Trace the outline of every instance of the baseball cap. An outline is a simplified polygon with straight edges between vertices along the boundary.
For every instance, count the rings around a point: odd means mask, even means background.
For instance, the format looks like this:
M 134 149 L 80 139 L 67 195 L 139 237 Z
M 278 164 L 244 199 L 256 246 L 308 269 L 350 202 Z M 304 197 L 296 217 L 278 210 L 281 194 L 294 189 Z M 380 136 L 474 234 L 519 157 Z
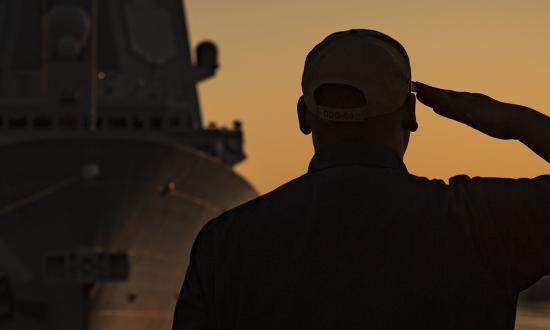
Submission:
M 330 35 L 312 49 L 306 58 L 302 80 L 302 90 L 305 103 L 308 109 L 323 119 L 333 121 L 363 121 L 369 118 L 391 113 L 402 107 L 414 86 L 411 80 L 411 70 L 408 56 L 402 45 L 392 38 L 378 31 L 363 29 L 352 29 L 352 30 L 337 32 Z M 361 107 L 346 108 L 323 105 L 318 103 L 315 96 L 315 90 L 325 84 L 350 86 L 362 93 L 366 101 Z

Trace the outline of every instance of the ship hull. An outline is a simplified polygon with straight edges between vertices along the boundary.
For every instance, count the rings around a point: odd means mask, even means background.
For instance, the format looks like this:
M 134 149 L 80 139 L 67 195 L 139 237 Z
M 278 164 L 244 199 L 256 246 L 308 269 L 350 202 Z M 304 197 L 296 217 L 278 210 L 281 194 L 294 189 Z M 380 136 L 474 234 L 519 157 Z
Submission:
M 134 329 L 170 329 L 174 305 L 186 270 L 190 248 L 197 233 L 207 220 L 256 196 L 254 189 L 222 162 L 188 147 L 145 141 L 89 138 L 73 140 L 45 140 L 2 147 L 0 206 L 0 254 L 5 261 L 2 270 L 7 276 L 13 296 L 13 313 L 0 325 L 1 329 L 99 329 L 103 330 Z M 53 276 L 47 272 L 51 256 L 95 255 L 93 253 L 122 253 L 128 256 L 128 276 L 126 280 L 106 278 L 93 269 L 74 269 L 64 268 L 69 275 Z

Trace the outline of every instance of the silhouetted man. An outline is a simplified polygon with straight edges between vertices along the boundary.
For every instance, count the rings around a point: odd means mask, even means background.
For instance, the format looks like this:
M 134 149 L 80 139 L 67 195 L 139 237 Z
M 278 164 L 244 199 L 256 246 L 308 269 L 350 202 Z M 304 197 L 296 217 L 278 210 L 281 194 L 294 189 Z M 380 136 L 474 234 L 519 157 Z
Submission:
M 196 238 L 188 270 L 175 311 L 174 329 L 514 329 L 517 295 L 550 271 L 550 175 L 529 179 L 472 178 L 462 175 L 451 178 L 449 183 L 410 175 L 402 161 L 411 133 L 416 129 L 414 88 L 420 101 L 444 116 L 466 124 L 495 138 L 519 140 L 550 163 L 550 118 L 526 107 L 500 102 L 483 95 L 442 90 L 420 83 L 412 84 L 408 56 L 400 44 L 386 35 L 370 30 L 351 30 L 330 35 L 307 55 L 302 83 L 303 94 L 298 103 L 298 116 L 301 132 L 312 135 L 315 152 L 307 173 L 269 193 L 223 214 L 207 223 Z

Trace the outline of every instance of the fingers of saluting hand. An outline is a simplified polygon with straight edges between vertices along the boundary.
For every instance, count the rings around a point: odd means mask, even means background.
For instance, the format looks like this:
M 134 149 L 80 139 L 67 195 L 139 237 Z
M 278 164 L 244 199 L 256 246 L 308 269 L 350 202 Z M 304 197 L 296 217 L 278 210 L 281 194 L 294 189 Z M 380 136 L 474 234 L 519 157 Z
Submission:
M 516 113 L 517 106 L 504 103 L 495 100 L 488 96 L 479 93 L 459 92 L 436 88 L 419 82 L 415 82 L 417 93 L 417 99 L 424 104 L 433 109 L 435 113 L 453 120 L 460 122 L 491 136 L 502 139 L 507 139 L 511 138 L 510 125 L 514 117 L 513 113 Z
M 419 101 L 428 106 L 433 108 L 446 106 L 449 104 L 451 95 L 453 91 L 436 88 L 420 82 L 414 82 L 417 90 L 417 97 Z
M 465 98 L 460 96 L 467 94 L 450 90 L 447 90 L 434 87 L 418 82 L 414 82 L 417 90 L 417 96 L 418 100 L 427 106 L 432 108 L 437 114 L 456 120 L 463 121 L 460 117 Z

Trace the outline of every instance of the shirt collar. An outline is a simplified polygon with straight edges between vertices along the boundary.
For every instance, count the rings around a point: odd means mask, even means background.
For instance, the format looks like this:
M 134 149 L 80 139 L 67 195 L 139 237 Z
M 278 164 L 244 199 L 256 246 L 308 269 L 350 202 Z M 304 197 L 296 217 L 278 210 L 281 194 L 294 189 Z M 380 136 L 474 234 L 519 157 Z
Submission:
M 408 172 L 404 162 L 398 157 L 394 151 L 387 147 L 379 145 L 363 145 L 360 149 L 346 145 L 337 145 L 326 147 L 316 152 L 311 161 L 308 168 L 308 173 L 314 172 L 328 168 L 337 166 L 356 165 L 362 165 L 367 167 L 386 168 L 393 169 L 404 172 Z

